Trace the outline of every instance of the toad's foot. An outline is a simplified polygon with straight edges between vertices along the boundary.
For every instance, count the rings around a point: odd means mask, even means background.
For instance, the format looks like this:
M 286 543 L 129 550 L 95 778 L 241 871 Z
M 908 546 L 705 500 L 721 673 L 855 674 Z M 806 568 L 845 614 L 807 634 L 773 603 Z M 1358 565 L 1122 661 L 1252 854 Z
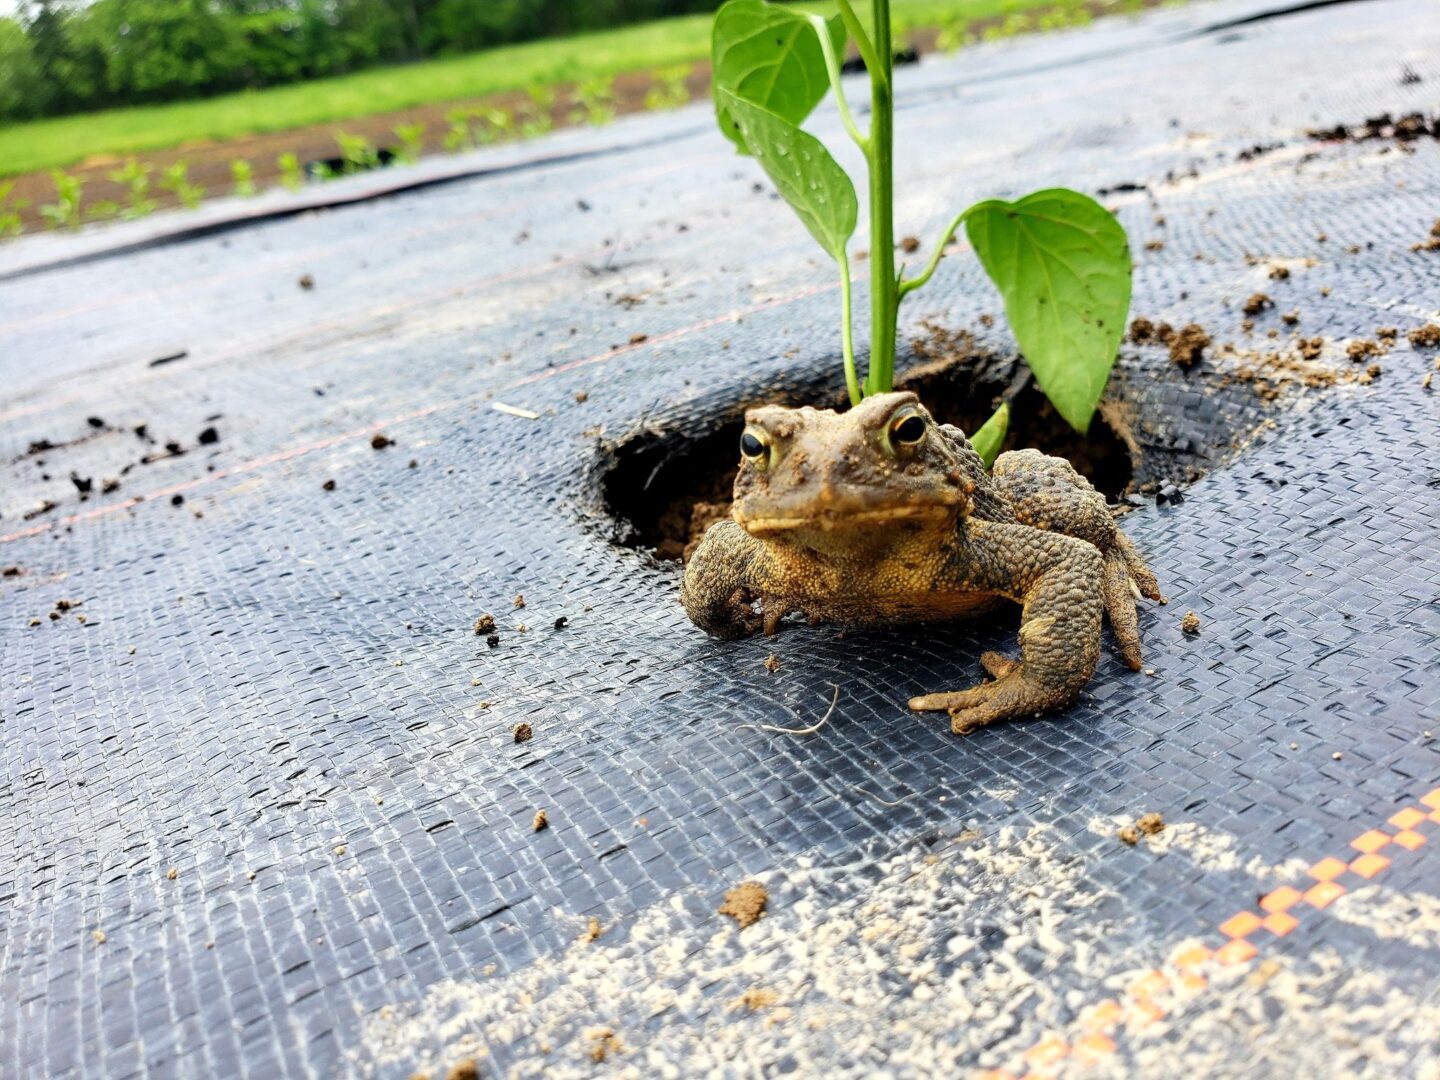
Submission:
M 1018 717 L 1034 715 L 1067 705 L 1074 699 L 1074 693 L 1062 688 L 1042 686 L 1024 677 L 1020 663 L 991 653 L 981 659 L 998 678 L 967 690 L 918 696 L 909 701 L 910 708 L 919 711 L 948 711 L 951 717 L 953 734 L 964 735 L 995 722 Z

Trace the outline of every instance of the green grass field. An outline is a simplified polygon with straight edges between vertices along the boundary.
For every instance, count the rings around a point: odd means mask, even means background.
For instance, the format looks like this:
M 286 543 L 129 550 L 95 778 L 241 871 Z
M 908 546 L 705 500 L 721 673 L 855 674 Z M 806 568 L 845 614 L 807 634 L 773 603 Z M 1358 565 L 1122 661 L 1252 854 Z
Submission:
M 457 57 L 364 71 L 355 74 L 189 102 L 117 109 L 0 127 L 0 177 L 74 164 L 97 154 L 118 155 L 166 149 L 199 140 L 221 140 L 355 118 L 423 105 L 475 98 L 489 94 L 698 61 L 708 57 L 711 16 L 703 15 L 663 20 L 599 33 L 514 45 Z M 1097 6 L 1084 0 L 892 0 L 892 23 L 898 33 L 915 28 L 938 27 L 1020 13 L 1043 11 L 1076 12 Z M 831 3 L 800 3 L 806 9 L 825 13 Z M 1126 0 L 1110 0 L 1118 10 L 1136 5 Z

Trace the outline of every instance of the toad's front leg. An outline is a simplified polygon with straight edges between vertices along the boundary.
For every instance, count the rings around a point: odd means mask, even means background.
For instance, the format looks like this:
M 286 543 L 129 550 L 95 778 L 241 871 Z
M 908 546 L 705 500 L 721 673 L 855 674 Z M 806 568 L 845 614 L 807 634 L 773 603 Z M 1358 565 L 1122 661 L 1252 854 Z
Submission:
M 731 519 L 712 525 L 705 533 L 685 569 L 680 596 L 682 604 L 693 623 L 710 635 L 723 639 L 736 639 L 755 633 L 765 624 L 764 616 L 753 609 L 756 592 L 755 569 L 762 554 L 761 545 Z
M 1061 708 L 1073 702 L 1093 674 L 1098 658 L 1102 605 L 1103 560 L 1097 548 L 1085 541 L 1020 525 L 970 520 L 965 526 L 963 559 L 956 561 L 957 587 L 987 590 L 1022 602 L 1021 658 L 1018 662 L 987 653 L 981 660 L 996 679 L 964 691 L 923 695 L 910 700 L 912 710 L 949 710 L 955 734 L 964 734 L 995 721 Z

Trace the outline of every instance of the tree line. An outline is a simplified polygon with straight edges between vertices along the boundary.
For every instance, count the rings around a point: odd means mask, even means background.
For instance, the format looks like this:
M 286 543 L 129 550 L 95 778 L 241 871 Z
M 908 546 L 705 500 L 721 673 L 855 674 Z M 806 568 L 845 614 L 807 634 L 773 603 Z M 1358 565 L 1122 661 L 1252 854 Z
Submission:
M 92 0 L 24 0 L 16 18 L 0 18 L 0 122 L 124 105 L 181 100 L 248 88 L 257 88 L 424 58 L 458 54 L 502 44 L 562 35 L 715 8 L 720 0 Z

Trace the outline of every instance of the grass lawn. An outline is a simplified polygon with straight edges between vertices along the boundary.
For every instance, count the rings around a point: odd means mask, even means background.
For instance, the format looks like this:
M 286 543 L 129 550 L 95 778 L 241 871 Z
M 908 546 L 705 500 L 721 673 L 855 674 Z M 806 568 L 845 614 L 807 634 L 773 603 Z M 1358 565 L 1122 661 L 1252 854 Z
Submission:
M 698 61 L 708 58 L 711 15 L 697 15 L 663 20 L 574 37 L 536 41 L 465 55 L 187 102 L 117 109 L 0 127 L 0 177 L 71 165 L 98 154 L 115 155 L 167 149 L 200 140 L 215 141 L 385 113 L 421 105 L 480 97 L 489 94 Z M 899 0 L 892 0 L 892 22 L 897 34 L 911 29 L 944 26 L 1027 12 L 1137 6 L 1122 0 Z M 834 11 L 824 0 L 798 5 L 810 11 Z

